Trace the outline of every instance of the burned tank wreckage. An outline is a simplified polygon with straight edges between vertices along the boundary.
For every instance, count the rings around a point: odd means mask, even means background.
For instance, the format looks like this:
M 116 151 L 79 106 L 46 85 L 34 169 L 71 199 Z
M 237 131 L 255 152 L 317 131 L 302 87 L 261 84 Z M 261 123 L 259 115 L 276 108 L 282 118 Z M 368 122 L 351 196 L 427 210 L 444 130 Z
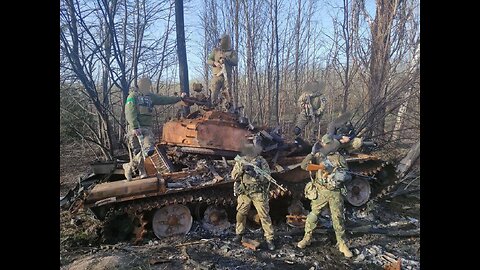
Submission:
M 122 164 L 129 161 L 120 159 L 110 162 L 97 162 L 91 164 L 93 173 L 80 179 L 76 187 L 61 199 L 61 204 L 74 212 L 82 208 L 91 210 L 98 219 L 104 222 L 104 237 L 108 239 L 116 235 L 118 240 L 128 240 L 141 241 L 147 232 L 153 232 L 158 238 L 187 233 L 192 225 L 193 217 L 202 222 L 203 227 L 214 232 L 223 230 L 229 227 L 228 217 L 237 202 L 233 192 L 233 179 L 229 176 L 234 164 L 234 158 L 240 153 L 245 142 L 260 143 L 263 147 L 263 155 L 269 163 L 273 178 L 288 191 L 284 191 L 276 185 L 270 185 L 271 218 L 279 217 L 286 221 L 289 225 L 303 227 L 308 205 L 304 195 L 304 186 L 310 179 L 310 172 L 300 169 L 300 163 L 311 150 L 311 146 L 294 142 L 285 141 L 277 129 L 261 128 L 255 127 L 245 118 L 232 113 L 211 110 L 202 112 L 196 111 L 185 118 L 168 121 L 164 124 L 161 137 L 153 155 L 145 160 L 145 167 L 149 178 L 126 181 L 123 173 Z M 346 205 L 352 207 L 362 206 L 392 183 L 393 166 L 373 155 L 362 153 L 350 153 L 346 158 L 351 171 L 356 173 L 347 185 Z M 253 207 L 249 218 L 252 223 L 259 222 Z M 130 224 L 121 228 L 115 224 Z M 122 235 L 123 239 L 118 239 L 118 235 Z

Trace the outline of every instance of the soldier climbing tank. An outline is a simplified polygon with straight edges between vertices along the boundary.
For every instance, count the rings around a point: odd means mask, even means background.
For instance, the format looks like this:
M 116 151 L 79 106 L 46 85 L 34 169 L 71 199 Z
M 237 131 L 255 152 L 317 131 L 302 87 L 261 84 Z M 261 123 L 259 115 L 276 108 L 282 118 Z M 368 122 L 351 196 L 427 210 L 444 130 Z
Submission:
M 310 179 L 309 172 L 301 169 L 300 164 L 310 150 L 311 146 L 293 141 L 289 142 L 282 138 L 279 129 L 255 127 L 245 118 L 237 114 L 213 110 L 194 112 L 185 118 L 172 120 L 165 123 L 153 155 L 145 160 L 145 167 L 149 178 L 126 181 L 121 165 L 128 161 L 119 158 L 113 161 L 92 164 L 93 173 L 80 179 L 76 187 L 61 200 L 61 204 L 74 212 L 82 208 L 91 210 L 99 220 L 104 221 L 104 238 L 114 235 L 122 235 L 123 240 L 130 239 L 139 243 L 149 230 L 158 238 L 187 233 L 191 228 L 193 218 L 203 223 L 204 228 L 215 233 L 222 232 L 229 228 L 229 210 L 234 209 L 236 202 L 233 192 L 233 180 L 229 177 L 236 158 L 245 142 L 263 145 L 263 155 L 269 163 L 273 179 L 287 190 L 271 184 L 271 216 L 279 216 L 291 226 L 303 226 L 307 211 L 303 206 L 305 185 Z M 353 180 L 347 184 L 347 201 L 352 206 L 357 207 L 365 205 L 374 196 L 381 196 L 386 185 L 395 179 L 392 166 L 374 155 L 362 153 L 354 153 L 346 157 L 350 170 L 354 173 Z M 256 218 L 254 212 L 249 217 L 254 224 Z

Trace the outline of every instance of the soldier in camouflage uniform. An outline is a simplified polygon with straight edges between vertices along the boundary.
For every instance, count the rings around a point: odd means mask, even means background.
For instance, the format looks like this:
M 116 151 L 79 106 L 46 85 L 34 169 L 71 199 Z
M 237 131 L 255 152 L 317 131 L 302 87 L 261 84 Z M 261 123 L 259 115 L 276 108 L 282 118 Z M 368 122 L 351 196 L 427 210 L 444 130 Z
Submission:
M 326 107 L 326 99 L 323 93 L 325 86 L 324 82 L 313 81 L 305 84 L 301 95 L 298 100 L 298 104 L 300 111 L 297 117 L 296 124 L 294 129 L 294 133 L 297 137 L 311 120 L 314 124 L 314 137 L 317 137 L 319 123 L 322 116 Z
M 144 157 L 149 156 L 153 154 L 155 141 L 153 133 L 151 129 L 153 108 L 154 105 L 161 105 L 174 104 L 181 101 L 181 97 L 160 96 L 149 91 L 152 84 L 149 78 L 143 77 L 139 81 L 137 90 L 130 91 L 129 95 L 126 100 L 125 109 L 125 114 L 128 125 L 127 134 L 130 148 L 133 152 L 133 157 L 129 163 L 123 164 L 126 179 L 130 181 L 133 173 L 137 168 L 141 178 L 146 178 L 147 176 L 144 166 Z
M 256 209 L 260 219 L 266 241 L 269 249 L 274 251 L 275 247 L 273 242 L 274 236 L 274 231 L 271 219 L 269 215 L 269 190 L 270 182 L 262 176 L 257 175 L 252 166 L 247 164 L 236 162 L 231 173 L 232 178 L 236 181 L 234 187 L 234 193 L 239 196 L 237 200 L 236 231 L 236 235 L 233 242 L 240 242 L 245 230 L 247 215 L 252 203 Z M 254 164 L 269 174 L 271 173 L 267 162 L 260 154 L 262 150 L 261 146 L 246 145 L 242 152 L 244 161 Z
M 226 79 L 231 83 L 232 66 L 236 66 L 238 63 L 238 55 L 236 51 L 232 49 L 231 44 L 230 35 L 223 35 L 219 40 L 218 45 L 210 54 L 207 60 L 207 64 L 212 67 L 213 76 L 210 82 L 210 90 L 212 94 L 212 104 L 215 106 L 219 105 L 221 102 L 219 95 L 223 91 L 227 98 L 225 106 L 228 110 L 232 105 L 233 99 L 231 85 L 226 85 Z M 223 74 L 222 69 L 224 64 L 227 74 Z M 228 78 L 225 78 L 226 75 Z
M 308 215 L 306 221 L 304 238 L 296 245 L 302 249 L 311 244 L 312 234 L 317 224 L 318 216 L 323 208 L 328 204 L 330 209 L 333 226 L 335 231 L 338 248 L 346 257 L 352 257 L 352 253 L 346 244 L 345 236 L 344 217 L 344 200 L 340 189 L 344 186 L 337 180 L 341 177 L 337 177 L 336 173 L 343 176 L 342 181 L 348 180 L 344 170 L 348 169 L 346 161 L 344 157 L 337 152 L 340 142 L 332 138 L 328 135 L 324 135 L 321 140 L 323 148 L 317 152 L 315 144 L 311 152 L 301 163 L 301 168 L 305 170 L 309 163 L 320 164 L 325 165 L 325 170 L 318 170 L 313 180 L 305 186 L 305 197 L 311 200 L 311 211 Z
M 349 112 L 342 114 L 328 125 L 327 132 L 328 135 L 336 140 L 340 141 L 342 143 L 340 147 L 348 152 L 352 152 L 353 151 L 358 150 L 362 147 L 363 143 L 363 139 L 356 136 L 356 132 L 350 119 L 351 119 L 352 114 Z

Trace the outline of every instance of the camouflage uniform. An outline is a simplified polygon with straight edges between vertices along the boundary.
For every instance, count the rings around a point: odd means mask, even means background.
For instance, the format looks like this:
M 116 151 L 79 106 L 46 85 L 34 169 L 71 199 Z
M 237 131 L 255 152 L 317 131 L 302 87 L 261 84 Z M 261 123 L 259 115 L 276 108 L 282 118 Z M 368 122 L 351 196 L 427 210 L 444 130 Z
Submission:
M 212 51 L 208 57 L 207 64 L 212 67 L 213 76 L 210 82 L 210 90 L 212 94 L 212 102 L 215 107 L 217 105 L 222 102 L 219 99 L 219 95 L 221 91 L 225 91 L 227 86 L 230 90 L 230 93 L 226 93 L 228 98 L 226 107 L 232 106 L 232 93 L 231 85 L 225 85 L 225 74 L 222 73 L 222 66 L 217 64 L 227 63 L 225 67 L 228 75 L 229 81 L 231 81 L 232 66 L 236 66 L 238 63 L 238 55 L 236 51 L 231 48 L 231 43 L 229 35 L 224 35 L 219 41 L 219 46 Z
M 235 164 L 231 174 L 232 178 L 236 180 L 240 179 L 240 184 L 236 210 L 237 210 L 236 221 L 236 234 L 241 236 L 244 232 L 248 213 L 252 202 L 259 216 L 264 233 L 265 239 L 268 241 L 272 241 L 274 237 L 274 232 L 273 227 L 269 213 L 269 188 L 270 182 L 262 176 L 255 178 L 245 172 L 245 166 L 238 162 Z M 267 161 L 262 156 L 250 157 L 247 156 L 243 158 L 248 162 L 256 165 L 267 173 L 271 173 Z
M 314 81 L 306 84 L 303 91 L 298 100 L 298 104 L 300 111 L 297 117 L 294 133 L 298 136 L 308 123 L 313 120 L 314 124 L 314 135 L 316 138 L 318 131 L 318 127 L 321 118 L 325 110 L 326 106 L 326 100 L 322 94 L 325 85 L 326 84 Z
M 146 173 L 144 167 L 144 160 L 143 155 L 150 156 L 153 152 L 154 146 L 156 141 L 153 133 L 151 129 L 153 116 L 153 105 L 161 105 L 174 104 L 180 101 L 182 97 L 176 97 L 162 96 L 149 92 L 151 85 L 151 81 L 147 78 L 141 78 L 139 84 L 138 91 L 131 91 L 126 99 L 125 110 L 125 114 L 128 125 L 128 131 L 127 133 L 129 145 L 133 152 L 134 157 L 132 159 L 129 164 L 124 165 L 125 175 L 127 180 L 131 180 L 131 175 L 137 168 L 142 177 L 146 177 Z M 135 135 L 138 133 L 142 135 L 139 136 Z M 140 146 L 139 141 L 143 144 Z M 142 154 L 141 149 L 145 152 Z
M 341 252 L 342 252 L 348 257 L 353 256 L 346 245 L 344 219 L 344 200 L 340 188 L 333 185 L 329 178 L 330 174 L 325 170 L 318 170 L 310 183 L 308 183 L 305 189 L 305 196 L 311 200 L 311 211 L 307 216 L 305 227 L 305 234 L 303 240 L 296 246 L 303 248 L 310 244 L 313 231 L 316 228 L 318 216 L 323 208 L 328 204 L 330 209 L 332 221 L 335 232 L 337 243 Z M 314 154 L 310 153 L 301 163 L 301 168 L 305 170 L 309 163 L 319 164 L 323 162 L 327 159 L 333 166 L 333 170 L 344 169 L 348 169 L 345 158 L 335 150 L 325 155 L 318 152 Z M 322 139 L 322 144 L 329 140 L 325 138 L 329 135 L 325 135 Z
M 347 113 L 340 116 L 338 121 L 334 121 L 330 123 L 327 130 L 327 134 L 333 138 L 339 141 L 343 136 L 349 137 L 350 141 L 346 143 L 341 143 L 341 148 L 345 149 L 347 152 L 351 152 L 360 149 L 363 143 L 363 139 L 359 137 L 356 137 L 356 133 L 352 124 L 350 120 L 345 122 L 340 118 L 350 118 L 351 113 Z

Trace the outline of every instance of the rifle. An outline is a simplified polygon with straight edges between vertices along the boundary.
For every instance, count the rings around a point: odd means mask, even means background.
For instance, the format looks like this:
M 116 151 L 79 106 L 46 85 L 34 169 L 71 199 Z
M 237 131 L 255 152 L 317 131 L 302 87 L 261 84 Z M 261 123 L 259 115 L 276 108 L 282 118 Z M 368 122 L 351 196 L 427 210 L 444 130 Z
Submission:
M 207 106 L 210 104 L 206 101 L 201 101 L 195 98 L 189 97 L 183 97 L 182 100 L 183 101 L 187 103 L 200 105 L 201 106 Z
M 362 146 L 369 147 L 376 147 L 377 145 L 377 143 L 372 141 L 363 141 L 362 144 Z
M 306 168 L 307 171 L 314 171 L 321 170 L 325 170 L 326 166 L 322 163 L 323 164 L 308 164 Z M 352 175 L 355 175 L 360 177 L 364 177 L 364 178 L 376 180 L 376 178 L 374 177 L 364 175 L 350 171 L 345 171 Z
M 251 163 L 246 161 L 246 160 L 238 155 L 233 159 L 237 162 L 238 162 L 243 165 L 250 165 L 258 175 L 265 177 L 268 181 L 274 184 L 279 187 L 282 191 L 286 192 L 287 190 L 287 189 L 277 183 L 275 179 L 268 173 L 263 170 L 254 164 Z
M 325 166 L 323 163 L 319 164 L 315 164 L 311 163 L 307 165 L 306 170 L 309 171 L 325 170 L 326 167 Z

